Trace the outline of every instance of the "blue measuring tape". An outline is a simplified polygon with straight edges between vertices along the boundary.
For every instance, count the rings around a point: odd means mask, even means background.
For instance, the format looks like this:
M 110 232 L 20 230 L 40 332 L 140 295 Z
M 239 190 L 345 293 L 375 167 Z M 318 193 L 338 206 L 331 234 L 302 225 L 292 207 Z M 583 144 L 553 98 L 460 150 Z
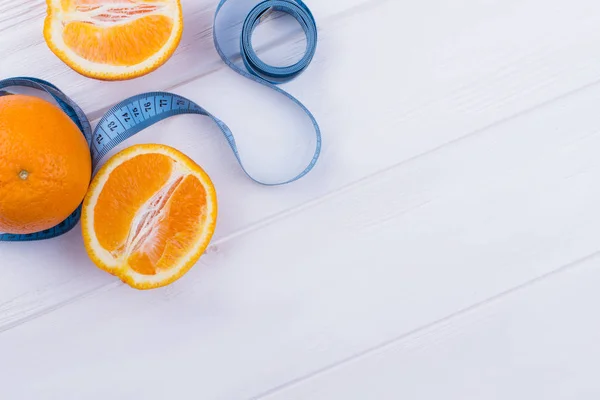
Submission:
M 86 139 L 90 147 L 93 168 L 95 172 L 103 158 L 117 145 L 148 127 L 169 117 L 182 114 L 195 114 L 205 116 L 214 121 L 223 133 L 244 173 L 252 180 L 262 185 L 273 186 L 286 184 L 300 179 L 312 170 L 318 160 L 322 145 L 320 128 L 315 118 L 305 106 L 293 96 L 276 86 L 293 79 L 303 72 L 309 65 L 316 51 L 317 33 L 315 21 L 310 11 L 301 0 L 268 0 L 260 2 L 240 0 L 246 4 L 253 3 L 242 26 L 239 51 L 245 70 L 233 62 L 235 55 L 229 55 L 220 44 L 217 26 L 217 19 L 224 9 L 225 3 L 235 3 L 235 0 L 221 0 L 215 14 L 214 41 L 218 54 L 228 66 L 243 76 L 271 88 L 287 97 L 300 107 L 312 121 L 316 135 L 316 147 L 313 157 L 306 168 L 297 176 L 282 182 L 271 183 L 259 181 L 249 174 L 241 160 L 234 137 L 230 129 L 220 120 L 206 110 L 187 98 L 169 92 L 152 92 L 140 94 L 129 98 L 112 107 L 101 119 L 93 132 L 86 116 L 79 106 L 56 87 L 50 83 L 37 78 L 21 77 L 0 80 L 0 95 L 11 95 L 9 91 L 2 90 L 11 87 L 25 87 L 40 90 L 50 95 L 62 109 L 76 124 Z M 302 27 L 307 37 L 307 49 L 303 58 L 295 64 L 285 67 L 276 67 L 266 64 L 259 59 L 251 44 L 252 33 L 263 17 L 271 11 L 281 11 L 294 17 Z M 0 233 L 0 241 L 33 241 L 49 239 L 65 234 L 76 226 L 81 216 L 81 205 L 75 212 L 57 226 L 47 230 L 25 235 L 5 233 Z

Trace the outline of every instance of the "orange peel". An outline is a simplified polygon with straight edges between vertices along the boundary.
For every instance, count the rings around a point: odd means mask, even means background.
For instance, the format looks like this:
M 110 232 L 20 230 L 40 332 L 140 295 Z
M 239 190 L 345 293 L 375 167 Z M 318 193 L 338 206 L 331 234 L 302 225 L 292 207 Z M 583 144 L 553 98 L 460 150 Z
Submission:
M 82 231 L 86 250 L 92 261 L 101 269 L 118 277 L 131 287 L 142 290 L 162 287 L 173 283 L 189 271 L 206 249 L 215 230 L 217 214 L 217 201 L 215 188 L 209 177 L 202 168 L 181 152 L 168 146 L 155 144 L 134 145 L 116 154 L 103 165 L 93 179 L 83 204 L 82 213 Z
M 182 7 L 179 0 L 47 0 L 47 13 L 44 25 L 44 38 L 51 51 L 73 70 L 87 77 L 103 80 L 122 80 L 135 78 L 149 73 L 160 67 L 172 56 L 180 41 L 183 29 Z

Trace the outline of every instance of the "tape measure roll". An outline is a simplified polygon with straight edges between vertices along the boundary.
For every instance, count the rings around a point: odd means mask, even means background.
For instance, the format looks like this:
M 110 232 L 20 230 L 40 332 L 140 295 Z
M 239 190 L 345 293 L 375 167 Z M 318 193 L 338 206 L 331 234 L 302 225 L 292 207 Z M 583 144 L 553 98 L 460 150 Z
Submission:
M 240 75 L 270 88 L 283 95 L 297 105 L 310 119 L 313 126 L 316 138 L 315 152 L 312 159 L 304 170 L 297 176 L 289 180 L 271 185 L 278 185 L 290 183 L 301 178 L 311 171 L 319 158 L 322 146 L 322 141 L 320 128 L 313 114 L 296 98 L 279 87 L 277 85 L 294 79 L 306 70 L 313 58 L 316 51 L 318 36 L 316 22 L 309 8 L 300 0 L 220 0 L 215 13 L 213 24 L 213 38 L 215 47 L 223 62 Z M 257 56 L 252 44 L 252 34 L 263 18 L 273 11 L 278 11 L 288 14 L 296 19 L 304 31 L 306 38 L 306 48 L 304 56 L 297 62 L 292 65 L 283 67 L 273 66 L 265 63 Z M 240 40 L 236 46 L 234 41 L 227 41 L 225 37 L 236 27 L 243 17 L 243 22 L 240 31 L 233 33 L 239 35 Z M 232 147 L 241 166 L 241 161 L 236 149 Z M 266 184 L 251 177 L 255 181 L 262 184 Z M 242 59 L 237 64 L 235 59 Z
M 254 5 L 248 13 L 242 27 L 239 51 L 245 70 L 233 62 L 235 55 L 228 54 L 221 45 L 217 28 L 217 20 L 224 8 L 225 3 L 234 3 L 234 0 L 221 0 L 215 13 L 214 42 L 218 53 L 226 64 L 241 75 L 254 81 L 263 84 L 282 94 L 300 107 L 310 118 L 314 127 L 316 136 L 316 145 L 314 155 L 305 169 L 298 175 L 282 182 L 271 183 L 263 182 L 250 175 L 242 163 L 233 134 L 226 124 L 197 104 L 182 96 L 166 92 L 152 92 L 140 94 L 129 98 L 112 107 L 101 119 L 93 132 L 86 116 L 78 106 L 55 86 L 41 79 L 25 77 L 10 78 L 0 81 L 0 95 L 11 95 L 5 89 L 18 86 L 38 89 L 51 95 L 61 108 L 77 125 L 86 139 L 90 147 L 93 169 L 95 173 L 102 159 L 117 145 L 148 127 L 169 117 L 182 114 L 196 114 L 210 118 L 222 131 L 242 169 L 248 177 L 257 183 L 269 186 L 283 185 L 300 179 L 312 170 L 319 157 L 322 144 L 320 128 L 312 113 L 297 99 L 276 85 L 292 80 L 304 71 L 310 63 L 315 52 L 317 39 L 317 32 L 314 19 L 308 8 L 299 0 L 268 0 L 257 3 L 256 1 L 236 0 Z M 259 59 L 251 45 L 252 33 L 263 17 L 271 11 L 280 11 L 290 14 L 300 23 L 307 37 L 307 50 L 301 60 L 291 66 L 283 67 L 276 67 L 266 64 Z M 80 221 L 81 205 L 73 214 L 56 227 L 40 232 L 23 235 L 0 233 L 0 241 L 34 241 L 54 238 L 70 231 Z

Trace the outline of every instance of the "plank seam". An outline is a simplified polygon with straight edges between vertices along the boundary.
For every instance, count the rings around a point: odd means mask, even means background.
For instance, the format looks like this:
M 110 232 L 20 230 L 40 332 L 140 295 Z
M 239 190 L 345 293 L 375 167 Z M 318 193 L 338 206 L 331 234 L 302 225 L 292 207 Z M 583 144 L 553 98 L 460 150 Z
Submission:
M 345 10 L 342 12 L 322 19 L 318 26 L 320 31 L 320 27 L 332 23 L 333 21 L 342 20 L 352 16 L 358 12 L 377 8 L 391 0 L 367 0 L 365 2 Z M 192 82 L 229 68 L 218 56 L 215 50 L 214 54 L 217 55 L 215 62 L 211 63 L 216 67 L 211 68 L 206 71 L 183 80 L 175 84 L 168 86 L 160 90 L 167 91 L 172 91 L 178 88 L 186 85 Z M 259 46 L 255 49 L 257 53 L 271 50 L 285 43 L 293 35 L 285 35 L 277 39 L 266 45 Z M 110 105 L 88 113 L 88 118 L 93 121 L 100 119 L 112 106 Z M 213 39 L 212 29 L 207 29 L 208 34 L 207 38 L 211 43 Z M 233 61 L 239 61 L 240 57 L 238 56 Z M 281 17 L 273 17 L 274 20 Z
M 312 372 L 272 388 L 251 398 L 253 400 L 264 400 L 268 397 L 284 391 L 298 386 L 321 375 L 340 369 L 348 365 L 359 362 L 363 359 L 384 351 L 405 341 L 422 332 L 432 330 L 457 318 L 472 314 L 475 312 L 498 303 L 506 298 L 529 289 L 540 284 L 545 281 L 570 272 L 583 266 L 588 261 L 600 256 L 600 250 L 599 250 L 556 269 L 511 288 L 446 316 L 411 330 L 392 339 L 386 341 L 348 357 Z
M 521 116 L 532 113 L 555 102 L 569 97 L 598 85 L 600 79 L 593 82 L 528 108 L 457 138 L 394 164 L 388 167 L 372 173 L 360 179 L 326 193 L 302 204 L 277 213 L 213 241 L 207 251 L 213 249 L 217 246 L 243 236 L 260 230 L 309 209 L 313 208 L 330 199 L 335 198 L 362 185 L 379 176 L 390 173 L 394 170 L 421 158 L 432 154 L 448 146 L 454 145 L 478 135 L 494 127 L 501 125 Z M 122 286 L 122 282 L 111 282 L 79 294 L 73 297 L 12 322 L 0 327 L 0 334 L 29 321 L 52 312 L 86 297 L 93 295 L 98 292 Z

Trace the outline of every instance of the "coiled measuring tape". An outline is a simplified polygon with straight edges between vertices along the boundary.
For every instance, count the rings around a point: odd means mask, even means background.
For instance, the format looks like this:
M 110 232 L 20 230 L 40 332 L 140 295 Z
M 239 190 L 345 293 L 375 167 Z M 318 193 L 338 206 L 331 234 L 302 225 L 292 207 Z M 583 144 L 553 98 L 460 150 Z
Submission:
M 117 145 L 148 127 L 169 117 L 182 114 L 195 114 L 207 117 L 214 121 L 223 133 L 244 173 L 252 180 L 263 185 L 273 186 L 286 184 L 300 179 L 312 170 L 319 157 L 322 144 L 320 128 L 315 118 L 305 106 L 293 96 L 276 86 L 293 79 L 303 72 L 309 65 L 316 50 L 317 32 L 315 21 L 310 11 L 301 0 L 266 0 L 258 3 L 254 0 L 222 0 L 217 7 L 214 23 L 214 41 L 216 49 L 223 61 L 240 75 L 267 86 L 282 94 L 299 106 L 310 118 L 314 127 L 316 136 L 316 147 L 313 157 L 307 166 L 300 174 L 286 181 L 273 183 L 262 182 L 250 175 L 242 163 L 233 134 L 225 124 L 206 110 L 187 98 L 169 92 L 152 92 L 140 94 L 129 98 L 112 107 L 101 119 L 93 132 L 86 116 L 79 106 L 55 86 L 41 79 L 26 77 L 19 77 L 0 80 L 0 95 L 9 95 L 13 93 L 3 90 L 11 87 L 25 87 L 40 90 L 50 95 L 62 109 L 76 124 L 86 139 L 90 148 L 94 172 L 103 158 Z M 266 64 L 259 59 L 251 44 L 252 33 L 265 15 L 272 11 L 281 11 L 294 17 L 303 28 L 307 39 L 307 49 L 303 58 L 295 64 L 285 67 L 276 67 Z M 240 43 L 238 52 L 245 68 L 245 71 L 233 61 L 235 55 L 230 54 L 220 44 L 217 19 L 223 13 L 226 3 L 237 3 L 252 6 L 242 26 Z M 0 241 L 35 241 L 49 239 L 65 234 L 76 226 L 81 216 L 81 205 L 67 219 L 55 227 L 39 232 L 25 235 L 5 233 L 0 233 Z

